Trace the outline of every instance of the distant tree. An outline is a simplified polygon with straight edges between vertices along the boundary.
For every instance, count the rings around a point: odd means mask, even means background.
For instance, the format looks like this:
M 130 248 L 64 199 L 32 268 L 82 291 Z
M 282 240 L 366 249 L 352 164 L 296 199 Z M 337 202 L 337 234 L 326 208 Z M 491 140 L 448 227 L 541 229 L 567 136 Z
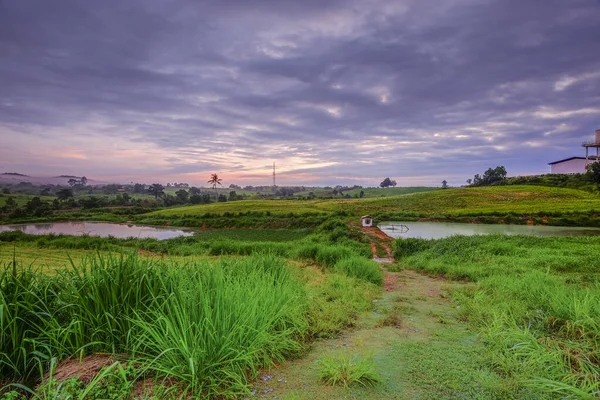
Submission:
M 335 196 L 338 194 L 338 190 L 337 189 L 333 189 L 332 194 L 333 192 L 334 197 Z
M 315 199 L 316 195 L 315 196 L 314 192 L 310 191 L 312 192 L 309 192 L 308 197 L 308 199 L 312 200 Z
M 5 205 L 5 206 L 7 210 L 12 210 L 16 208 L 17 206 L 17 204 L 13 197 L 10 197 L 6 200 Z
M 220 194 L 218 197 L 218 202 L 226 202 L 227 200 L 227 196 L 224 194 Z
M 81 185 L 85 186 L 86 184 L 87 186 L 88 179 L 84 176 L 82 177 L 81 177 L 80 181 Z
M 77 179 L 71 178 L 67 182 L 70 187 L 74 187 L 77 183 L 79 181 L 75 180 Z
M 124 204 L 128 204 L 130 202 L 131 198 L 131 197 L 128 193 L 124 192 L 122 195 L 123 202 Z
M 50 194 L 50 188 L 47 187 L 40 190 L 40 196 L 49 196 Z
M 466 180 L 467 185 L 471 185 L 473 180 L 469 178 L 469 179 Z
M 11 193 L 9 188 L 5 187 L 4 187 L 2 191 L 3 194 L 9 194 Z
M 163 202 L 164 205 L 168 207 L 171 206 L 173 206 L 180 203 L 178 201 L 176 197 L 176 196 L 171 195 L 167 194 L 164 194 L 162 198 Z
M 215 174 L 211 174 L 210 179 L 206 182 L 210 184 L 212 184 L 211 185 L 215 192 L 215 196 L 218 197 L 217 186 L 217 185 L 221 185 L 222 187 L 222 179 L 220 178 L 219 177 L 217 173 L 213 173 Z
M 178 203 L 183 204 L 187 203 L 189 199 L 189 195 L 187 191 L 183 189 L 179 189 L 175 194 Z
M 586 170 L 586 176 L 587 174 L 589 180 L 594 183 L 600 185 L 600 162 L 594 162 L 592 163 L 587 165 Z
M 229 197 L 229 201 L 234 201 L 238 200 L 238 196 L 236 192 L 234 191 L 230 191 Z
M 198 194 L 192 194 L 189 198 L 189 202 L 194 205 L 199 204 L 202 202 L 202 196 Z
M 155 200 L 158 200 L 158 197 L 160 197 L 164 195 L 164 189 L 163 185 L 157 183 L 153 183 L 148 189 L 148 191 L 150 194 L 155 196 Z
M 195 187 L 191 187 L 189 190 L 189 194 L 192 195 L 199 195 L 201 194 L 201 190 L 199 188 Z
M 391 181 L 389 177 L 386 177 L 380 184 L 379 186 L 382 188 L 386 188 L 392 186 L 393 186 L 392 179 Z
M 361 190 L 359 194 L 359 198 L 363 198 L 365 194 L 363 190 Z
M 201 203 L 203 204 L 207 204 L 211 203 L 211 199 L 209 194 L 207 193 L 201 195 L 202 200 Z
M 144 193 L 146 189 L 145 190 L 145 185 L 139 183 L 135 183 L 133 187 L 133 193 Z
M 69 198 L 73 198 L 73 190 L 68 188 L 63 188 L 65 189 L 61 189 L 58 191 L 56 193 L 57 198 L 62 201 L 66 200 Z
M 473 181 L 473 185 L 478 186 L 482 186 L 497 185 L 502 183 L 506 181 L 507 172 L 504 166 L 498 166 L 494 169 L 490 168 L 484 172 L 483 177 L 478 174 L 475 175 Z
M 123 188 L 118 184 L 107 184 L 102 187 L 102 193 L 107 194 L 115 194 L 119 193 L 119 189 Z
M 395 180 L 391 180 L 391 185 L 392 187 L 396 187 L 397 183 Z
M 443 189 L 447 189 L 449 187 L 446 180 L 443 180 L 442 183 L 442 187 Z
M 242 189 L 241 186 L 234 184 L 230 184 L 229 187 L 231 189 L 238 189 L 238 190 Z
M 40 197 L 34 197 L 25 205 L 25 209 L 27 214 L 39 217 L 45 216 L 51 214 L 52 208 L 50 204 L 41 200 Z

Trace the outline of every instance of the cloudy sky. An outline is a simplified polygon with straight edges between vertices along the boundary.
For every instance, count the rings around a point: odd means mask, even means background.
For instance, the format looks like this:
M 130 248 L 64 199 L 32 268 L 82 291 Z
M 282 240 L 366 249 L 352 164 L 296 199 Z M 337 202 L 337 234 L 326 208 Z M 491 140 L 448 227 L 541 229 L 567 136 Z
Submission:
M 210 173 L 220 172 L 226 184 L 269 184 L 272 161 L 277 163 L 279 184 L 347 184 L 376 185 L 387 175 L 397 180 L 399 185 L 439 185 L 444 178 L 455 186 L 490 167 L 503 164 L 511 175 L 549 172 L 548 162 L 582 154 L 581 141 L 593 139 L 594 129 L 600 129 L 600 0 L 301 0 L 0 0 L 0 172 L 18 172 L 33 175 L 83 174 L 96 180 L 205 183 Z

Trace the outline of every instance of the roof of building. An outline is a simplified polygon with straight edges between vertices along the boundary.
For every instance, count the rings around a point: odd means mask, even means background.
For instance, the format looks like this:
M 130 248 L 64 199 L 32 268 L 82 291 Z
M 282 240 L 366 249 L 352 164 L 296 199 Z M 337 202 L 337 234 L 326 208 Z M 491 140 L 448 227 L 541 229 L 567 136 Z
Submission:
M 565 159 L 564 159 L 548 163 L 548 165 L 552 165 L 557 164 L 564 162 L 571 161 L 569 160 L 579 159 L 584 160 L 587 158 L 583 157 L 570 157 Z M 588 159 L 590 160 L 594 160 L 599 159 L 595 156 L 589 156 Z
M 372 217 L 368 215 L 364 215 L 366 216 L 362 216 L 361 219 L 368 219 L 366 218 L 371 219 L 372 219 Z

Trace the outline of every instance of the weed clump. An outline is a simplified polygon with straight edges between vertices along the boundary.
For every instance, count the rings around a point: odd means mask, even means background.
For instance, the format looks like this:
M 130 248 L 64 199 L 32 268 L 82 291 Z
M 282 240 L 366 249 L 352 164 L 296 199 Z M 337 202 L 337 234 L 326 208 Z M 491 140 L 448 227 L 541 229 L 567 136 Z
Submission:
M 326 384 L 334 386 L 339 385 L 346 387 L 352 384 L 357 384 L 363 386 L 373 386 L 382 380 L 376 372 L 372 358 L 366 358 L 356 355 L 338 354 L 336 355 L 330 355 L 326 356 L 319 361 L 319 372 L 321 381 Z

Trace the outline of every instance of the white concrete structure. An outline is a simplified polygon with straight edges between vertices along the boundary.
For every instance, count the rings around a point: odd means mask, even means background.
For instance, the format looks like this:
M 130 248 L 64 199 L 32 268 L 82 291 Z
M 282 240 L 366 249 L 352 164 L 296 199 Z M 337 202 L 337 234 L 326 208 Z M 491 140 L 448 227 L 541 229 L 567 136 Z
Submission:
M 569 158 L 549 163 L 551 167 L 551 173 L 556 174 L 563 174 L 586 173 L 586 157 L 571 157 Z M 596 156 L 590 156 L 588 161 L 596 161 Z
M 371 227 L 373 222 L 373 220 L 371 216 L 366 215 L 361 217 L 361 222 L 363 227 Z

